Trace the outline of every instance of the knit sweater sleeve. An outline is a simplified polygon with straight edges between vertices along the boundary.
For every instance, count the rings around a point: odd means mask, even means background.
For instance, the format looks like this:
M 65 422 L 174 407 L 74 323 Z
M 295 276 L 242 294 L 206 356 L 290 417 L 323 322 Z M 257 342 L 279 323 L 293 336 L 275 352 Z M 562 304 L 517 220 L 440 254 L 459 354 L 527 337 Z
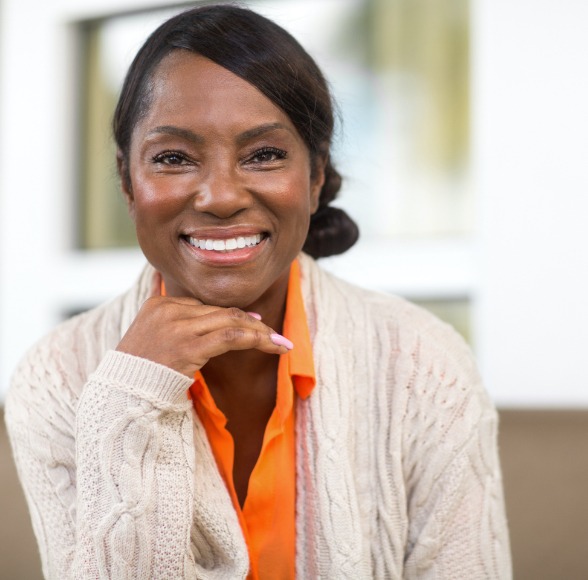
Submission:
M 426 325 L 410 350 L 406 387 L 407 399 L 404 414 L 404 470 L 406 483 L 409 526 L 405 558 L 404 578 L 411 579 L 463 578 L 474 579 L 507 579 L 511 577 L 511 563 L 502 489 L 501 473 L 497 450 L 497 414 L 482 385 L 468 348 L 453 330 L 437 320 Z
M 186 578 L 195 569 L 190 546 L 194 476 L 194 453 L 191 416 L 185 392 L 191 382 L 188 378 L 156 363 L 111 350 L 96 362 L 95 369 L 88 377 L 83 364 L 83 344 L 65 344 L 61 337 L 55 335 L 34 348 L 17 370 L 7 399 L 6 418 L 18 470 L 28 503 L 39 546 L 45 577 L 62 580 L 70 578 Z

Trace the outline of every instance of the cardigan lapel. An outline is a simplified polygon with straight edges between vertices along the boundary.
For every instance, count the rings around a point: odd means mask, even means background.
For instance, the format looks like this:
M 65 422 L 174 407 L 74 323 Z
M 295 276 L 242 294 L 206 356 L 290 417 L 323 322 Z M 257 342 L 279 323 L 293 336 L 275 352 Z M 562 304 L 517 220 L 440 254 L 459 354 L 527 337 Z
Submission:
M 349 357 L 352 335 L 346 325 L 353 325 L 353 320 L 346 311 L 349 307 L 329 276 L 320 270 L 310 257 L 302 255 L 300 259 L 302 289 L 313 347 L 317 384 L 308 400 L 297 401 L 297 576 L 305 578 L 371 578 L 367 540 L 362 531 L 353 460 L 356 434 L 353 413 L 356 376 L 353 361 L 363 360 L 360 341 L 353 341 L 354 357 Z M 343 336 L 346 340 L 338 341 L 338 336 Z

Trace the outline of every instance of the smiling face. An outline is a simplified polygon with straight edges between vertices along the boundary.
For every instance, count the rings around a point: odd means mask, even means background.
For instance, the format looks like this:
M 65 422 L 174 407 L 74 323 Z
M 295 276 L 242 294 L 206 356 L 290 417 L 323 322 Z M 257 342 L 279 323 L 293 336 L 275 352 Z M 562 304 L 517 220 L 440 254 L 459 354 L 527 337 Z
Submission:
M 310 216 L 316 210 L 323 179 L 322 169 L 312 172 L 308 149 L 287 115 L 252 85 L 204 57 L 185 51 L 175 51 L 163 59 L 153 75 L 150 109 L 133 130 L 128 158 L 130 183 L 123 185 L 136 226 L 139 243 L 149 262 L 162 273 L 168 295 L 194 297 L 207 304 L 244 308 L 270 301 L 283 301 L 286 291 L 289 266 L 302 247 L 308 231 Z

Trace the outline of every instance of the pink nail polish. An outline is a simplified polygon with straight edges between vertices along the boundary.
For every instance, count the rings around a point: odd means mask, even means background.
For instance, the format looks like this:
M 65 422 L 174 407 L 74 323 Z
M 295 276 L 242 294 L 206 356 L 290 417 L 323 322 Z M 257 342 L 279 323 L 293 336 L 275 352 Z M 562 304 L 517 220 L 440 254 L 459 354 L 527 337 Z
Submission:
M 275 333 L 270 335 L 270 338 L 273 343 L 279 346 L 283 346 L 287 348 L 288 350 L 292 350 L 294 346 L 292 342 L 280 334 Z
M 262 319 L 261 315 L 255 312 L 247 312 L 248 315 L 258 320 L 260 320 Z

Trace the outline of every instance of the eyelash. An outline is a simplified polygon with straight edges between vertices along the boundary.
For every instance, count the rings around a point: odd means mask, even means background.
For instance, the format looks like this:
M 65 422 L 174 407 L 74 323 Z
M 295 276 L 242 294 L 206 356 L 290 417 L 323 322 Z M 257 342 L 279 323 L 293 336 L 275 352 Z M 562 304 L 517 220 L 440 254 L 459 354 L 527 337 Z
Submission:
M 287 156 L 287 151 L 273 147 L 264 147 L 258 150 L 257 150 L 245 160 L 245 163 L 260 163 L 262 164 L 285 159 Z M 178 151 L 165 151 L 152 157 L 152 162 L 169 166 L 180 166 L 188 161 L 186 155 Z M 257 157 L 272 155 L 276 157 L 273 159 L 267 159 L 255 161 Z M 172 158 L 176 158 L 177 162 L 170 162 Z
M 159 153 L 152 158 L 152 162 L 172 166 L 179 166 L 188 160 L 183 153 L 176 151 L 164 151 L 166 152 Z M 169 162 L 171 158 L 176 158 L 180 163 L 171 163 Z
M 251 156 L 247 158 L 246 162 L 251 162 L 256 163 L 255 159 L 264 155 L 270 154 L 275 156 L 275 159 L 267 160 L 261 160 L 256 162 L 261 163 L 270 163 L 277 160 L 284 160 L 287 156 L 287 152 L 283 150 L 273 147 L 264 147 L 260 149 L 255 151 Z

